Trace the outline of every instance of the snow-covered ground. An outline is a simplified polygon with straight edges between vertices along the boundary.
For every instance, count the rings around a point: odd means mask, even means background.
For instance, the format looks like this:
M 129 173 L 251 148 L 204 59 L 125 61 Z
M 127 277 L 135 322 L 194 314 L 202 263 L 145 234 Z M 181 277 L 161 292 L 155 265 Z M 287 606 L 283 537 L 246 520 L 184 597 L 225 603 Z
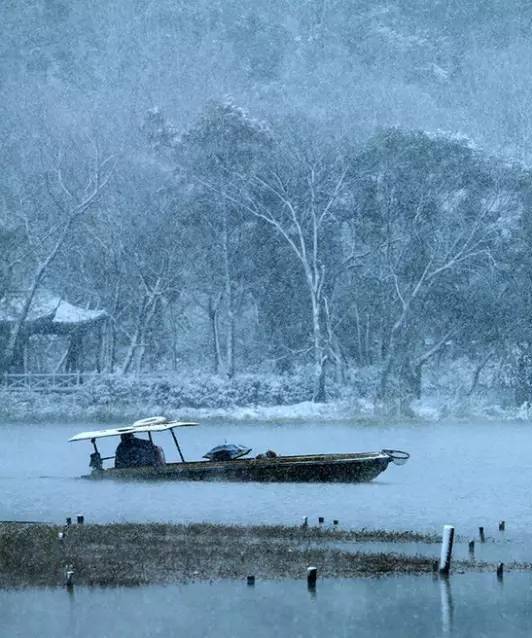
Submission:
M 312 371 L 303 368 L 290 375 L 256 374 L 243 374 L 230 379 L 222 376 L 194 373 L 163 373 L 139 376 L 116 375 L 86 375 L 82 384 L 66 389 L 51 389 L 47 392 L 0 387 L 0 421 L 23 420 L 70 419 L 100 421 L 119 420 L 156 415 L 202 420 L 209 419 L 239 421 L 368 421 L 377 422 L 396 417 L 425 421 L 438 421 L 464 419 L 514 419 L 527 420 L 532 417 L 532 410 L 526 406 L 515 406 L 513 386 L 487 367 L 479 378 L 475 388 L 470 385 L 474 368 L 467 360 L 458 360 L 437 369 L 428 369 L 424 377 L 423 398 L 405 406 L 397 399 L 391 399 L 384 405 L 375 404 L 374 398 L 379 376 L 379 368 L 351 369 L 342 385 L 331 380 L 327 383 L 328 402 L 316 404 L 312 402 L 313 384 Z
M 449 420 L 532 420 L 532 409 L 528 406 L 505 407 L 484 397 L 475 397 L 461 401 L 451 398 L 446 399 L 439 395 L 412 402 L 407 415 L 403 414 L 398 403 L 392 403 L 385 406 L 377 405 L 368 398 L 336 398 L 324 403 L 305 401 L 279 405 L 228 405 L 221 407 L 192 407 L 184 405 L 177 406 L 171 402 L 151 401 L 146 398 L 126 401 L 122 399 L 104 404 L 88 404 L 76 394 L 68 395 L 46 394 L 34 392 L 17 393 L 0 391 L 0 422 L 19 421 L 67 420 L 116 421 L 160 415 L 181 419 L 204 421 L 213 419 L 237 422 L 259 421 L 263 422 L 296 421 L 327 422 L 350 421 L 377 422 L 392 418 L 410 419 L 416 421 L 433 422 Z

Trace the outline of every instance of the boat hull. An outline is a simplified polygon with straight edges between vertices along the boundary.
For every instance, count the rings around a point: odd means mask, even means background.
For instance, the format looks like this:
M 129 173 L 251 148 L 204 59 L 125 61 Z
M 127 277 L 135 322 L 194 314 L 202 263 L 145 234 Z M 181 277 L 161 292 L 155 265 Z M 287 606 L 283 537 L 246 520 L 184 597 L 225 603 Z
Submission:
M 146 480 L 185 480 L 259 482 L 364 482 L 371 481 L 387 468 L 391 458 L 382 453 L 350 454 L 298 456 L 285 456 L 262 459 L 238 459 L 220 462 L 209 461 L 174 463 L 156 467 L 151 466 L 119 469 L 113 468 L 96 471 L 85 478 L 100 479 Z

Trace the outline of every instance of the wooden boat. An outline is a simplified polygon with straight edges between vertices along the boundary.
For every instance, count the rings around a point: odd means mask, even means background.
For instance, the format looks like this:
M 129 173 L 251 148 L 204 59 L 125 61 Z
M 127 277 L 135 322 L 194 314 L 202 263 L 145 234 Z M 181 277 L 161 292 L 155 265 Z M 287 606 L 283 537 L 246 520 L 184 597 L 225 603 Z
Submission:
M 223 460 L 185 461 L 174 430 L 180 427 L 197 426 L 195 422 L 168 421 L 163 417 L 153 417 L 126 427 L 90 432 L 83 432 L 71 438 L 70 441 L 90 440 L 95 450 L 91 455 L 90 466 L 93 472 L 83 478 L 101 479 L 180 480 L 259 481 L 264 482 L 363 482 L 372 480 L 385 470 L 391 462 L 401 465 L 409 459 L 409 453 L 386 449 L 376 452 L 282 456 L 255 458 L 238 458 L 231 460 Z M 123 468 L 104 468 L 103 461 L 114 459 L 114 457 L 101 457 L 96 444 L 97 439 L 128 434 L 146 433 L 152 442 L 152 434 L 170 430 L 181 461 Z

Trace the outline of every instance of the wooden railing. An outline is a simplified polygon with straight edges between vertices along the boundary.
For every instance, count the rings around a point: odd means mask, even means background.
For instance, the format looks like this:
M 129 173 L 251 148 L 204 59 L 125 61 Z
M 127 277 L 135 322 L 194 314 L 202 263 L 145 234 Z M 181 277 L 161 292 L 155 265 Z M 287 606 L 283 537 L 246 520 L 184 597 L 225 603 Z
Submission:
M 76 373 L 26 373 L 22 374 L 10 373 L 5 373 L 0 377 L 0 381 L 5 389 L 12 391 L 23 391 L 27 390 L 48 392 L 49 391 L 61 391 L 66 392 L 71 391 L 93 378 L 98 373 L 84 373 L 78 372 Z

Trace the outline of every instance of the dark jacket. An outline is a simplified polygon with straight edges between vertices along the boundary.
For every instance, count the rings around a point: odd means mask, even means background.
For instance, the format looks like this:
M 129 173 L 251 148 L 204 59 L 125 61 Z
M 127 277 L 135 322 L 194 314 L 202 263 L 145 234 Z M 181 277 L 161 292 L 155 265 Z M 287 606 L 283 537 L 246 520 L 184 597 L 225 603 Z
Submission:
M 121 441 L 116 450 L 115 457 L 115 468 L 121 468 L 136 467 L 156 464 L 158 461 L 157 449 L 155 445 L 148 440 L 133 437 L 129 439 Z

